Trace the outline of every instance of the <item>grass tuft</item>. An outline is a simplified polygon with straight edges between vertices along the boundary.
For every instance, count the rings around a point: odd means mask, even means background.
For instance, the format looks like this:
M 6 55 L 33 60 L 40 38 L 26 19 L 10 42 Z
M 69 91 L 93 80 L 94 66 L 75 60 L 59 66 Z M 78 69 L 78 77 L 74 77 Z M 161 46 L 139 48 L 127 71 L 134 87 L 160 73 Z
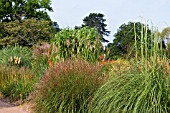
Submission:
M 162 50 L 161 44 L 159 42 L 158 32 L 157 31 L 152 33 L 152 45 L 149 46 L 152 48 L 148 48 L 147 30 L 147 26 L 141 26 L 142 28 L 141 34 L 145 33 L 143 34 L 145 35 L 141 35 L 141 42 L 140 49 L 141 50 L 137 49 L 137 45 L 135 45 L 136 49 L 136 55 L 133 67 L 134 69 L 135 70 L 122 76 L 118 76 L 118 75 L 113 78 L 96 91 L 93 98 L 92 103 L 89 108 L 89 112 L 94 113 L 169 113 L 170 111 L 170 74 L 169 63 Z
M 33 108 L 35 112 L 40 113 L 55 113 L 53 112 L 60 113 L 75 113 L 79 112 L 83 113 L 87 112 L 88 103 L 90 103 L 91 102 L 93 93 L 103 84 L 106 78 L 103 74 L 102 71 L 102 65 L 98 64 L 91 64 L 85 61 L 76 59 L 74 60 L 67 60 L 63 62 L 59 62 L 46 72 L 46 73 L 42 78 L 40 82 L 37 87 L 37 91 L 35 93 L 35 99 Z

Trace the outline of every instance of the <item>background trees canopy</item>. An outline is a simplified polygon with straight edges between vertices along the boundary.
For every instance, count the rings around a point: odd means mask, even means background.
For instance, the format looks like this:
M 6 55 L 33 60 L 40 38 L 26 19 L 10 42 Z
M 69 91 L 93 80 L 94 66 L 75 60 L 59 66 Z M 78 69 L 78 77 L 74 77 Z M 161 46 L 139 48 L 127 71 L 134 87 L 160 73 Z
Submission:
M 105 18 L 104 20 L 104 15 L 100 13 L 90 13 L 88 17 L 87 15 L 83 20 L 83 24 L 82 27 L 89 26 L 87 27 L 91 27 L 98 31 L 102 37 L 102 39 L 100 39 L 104 42 L 109 42 L 109 41 L 103 38 L 103 36 L 109 36 L 110 33 L 111 32 L 106 29 L 107 24 L 103 23 L 107 20 Z
M 167 27 L 163 29 L 160 35 L 161 37 L 167 41 L 167 43 L 170 43 L 170 27 Z
M 50 6 L 51 4 L 51 0 L 0 0 L 0 20 L 1 22 L 4 21 L 8 22 L 11 21 L 24 19 L 35 18 L 39 20 L 51 20 L 48 14 L 47 15 L 47 10 L 50 11 L 52 11 L 52 7 Z
M 170 58 L 170 27 L 165 27 L 167 28 L 164 28 L 160 34 L 161 38 L 163 38 L 165 41 L 166 45 L 167 57 Z
M 47 15 L 47 11 L 53 11 L 51 6 L 51 0 L 0 0 L 0 48 L 1 48 L 8 45 L 9 46 L 17 44 L 24 46 L 31 46 L 36 43 L 40 41 L 49 41 L 52 36 L 53 35 L 60 30 L 59 26 L 57 22 L 52 22 L 48 14 Z
M 54 33 L 56 33 L 62 30 L 59 26 L 57 22 L 53 22 Z
M 31 46 L 36 43 L 42 41 L 49 41 L 50 39 L 53 35 L 54 30 L 53 26 L 50 25 L 50 21 L 41 20 L 31 19 L 25 19 L 24 21 L 23 19 L 21 23 L 19 20 L 17 20 L 9 22 L 0 22 L 0 48 L 4 47 L 5 46 L 9 46 L 17 44 L 24 46 Z
M 127 55 L 133 56 L 134 54 L 134 44 L 135 40 L 134 27 L 134 23 L 132 22 L 127 23 L 129 24 L 122 24 L 117 31 L 117 33 L 115 33 L 113 43 L 109 43 L 107 47 L 109 48 L 110 52 L 109 57 L 112 58 L 123 57 L 127 57 Z M 135 25 L 136 27 L 137 41 L 138 44 L 136 45 L 140 45 L 141 31 L 142 27 L 140 26 L 145 25 L 139 22 L 136 22 Z M 150 31 L 148 27 L 147 30 L 148 38 L 151 34 L 151 29 Z

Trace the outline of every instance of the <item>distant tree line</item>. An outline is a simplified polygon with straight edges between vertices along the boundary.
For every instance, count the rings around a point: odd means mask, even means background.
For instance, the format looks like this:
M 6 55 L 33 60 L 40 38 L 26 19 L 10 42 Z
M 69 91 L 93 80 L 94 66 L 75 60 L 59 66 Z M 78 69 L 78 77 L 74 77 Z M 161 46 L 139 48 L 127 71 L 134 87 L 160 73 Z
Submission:
M 48 42 L 57 32 L 61 31 L 57 22 L 53 22 L 47 12 L 48 11 L 53 11 L 52 7 L 51 6 L 51 0 L 1 0 L 0 3 L 0 48 L 12 45 L 18 44 L 24 46 L 31 46 L 39 42 L 46 41 Z M 129 56 L 130 57 L 134 56 L 135 51 L 134 50 L 134 43 L 135 39 L 134 34 L 134 22 L 130 22 L 126 24 L 122 24 L 114 35 L 113 43 L 108 43 L 108 42 L 110 42 L 103 37 L 109 37 L 110 33 L 110 32 L 107 28 L 106 19 L 104 18 L 104 14 L 98 13 L 91 13 L 83 19 L 83 24 L 79 26 L 75 26 L 75 29 L 79 29 L 84 27 L 88 27 L 93 28 L 100 34 L 99 38 L 101 42 L 107 42 L 107 51 L 109 51 L 109 55 L 107 55 L 108 58 L 115 59 L 121 57 L 125 57 Z M 167 53 L 170 53 L 170 27 L 166 27 L 159 35 L 160 39 L 162 39 L 162 42 L 160 42 L 163 46 L 163 48 L 167 50 Z M 144 23 L 136 22 L 135 21 L 136 29 L 135 29 L 137 36 L 137 40 L 138 46 L 140 43 L 141 27 Z M 151 38 L 151 31 L 148 26 L 147 30 L 148 40 L 150 36 Z

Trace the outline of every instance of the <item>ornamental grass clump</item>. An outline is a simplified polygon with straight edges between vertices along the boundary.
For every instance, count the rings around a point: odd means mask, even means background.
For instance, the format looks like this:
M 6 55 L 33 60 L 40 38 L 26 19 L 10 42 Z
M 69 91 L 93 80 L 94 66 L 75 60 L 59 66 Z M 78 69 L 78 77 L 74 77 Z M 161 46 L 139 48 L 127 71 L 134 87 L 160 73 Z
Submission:
M 140 49 L 138 49 L 136 44 L 135 42 L 136 51 L 136 55 L 133 67 L 134 71 L 125 75 L 121 76 L 116 76 L 110 80 L 110 81 L 105 84 L 95 92 L 91 105 L 89 105 L 89 112 L 92 113 L 169 113 L 170 111 L 170 72 L 168 60 L 164 55 L 162 46 L 159 42 L 158 32 L 157 31 L 152 33 L 151 38 L 152 41 L 150 47 L 148 48 L 147 30 L 147 26 L 142 26 L 140 27 L 144 28 L 141 32 L 141 42 Z M 135 41 L 136 39 L 136 33 L 134 31 L 135 37 Z M 135 23 L 134 26 L 135 28 Z
M 90 104 L 92 97 L 93 93 L 103 84 L 106 78 L 102 71 L 102 65 L 98 64 L 91 64 L 86 61 L 76 59 L 74 60 L 67 60 L 63 62 L 60 62 L 55 65 L 46 72 L 46 73 L 42 78 L 40 82 L 37 86 L 37 89 L 35 93 L 35 98 L 33 102 L 33 110 L 37 113 L 76 113 L 80 112 L 83 113 L 87 112 L 87 107 L 89 102 Z

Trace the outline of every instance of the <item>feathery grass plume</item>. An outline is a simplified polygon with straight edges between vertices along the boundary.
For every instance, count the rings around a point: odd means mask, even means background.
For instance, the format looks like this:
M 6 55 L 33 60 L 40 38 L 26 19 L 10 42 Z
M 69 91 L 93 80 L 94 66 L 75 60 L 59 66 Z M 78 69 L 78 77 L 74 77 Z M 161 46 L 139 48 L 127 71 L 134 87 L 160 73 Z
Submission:
M 149 49 L 148 45 L 147 32 L 147 27 L 145 26 L 140 26 L 143 28 L 141 32 L 141 41 L 140 50 L 136 49 L 136 55 L 133 67 L 135 70 L 129 74 L 130 73 L 123 75 L 125 76 L 116 76 L 110 80 L 110 81 L 105 84 L 95 92 L 91 105 L 89 105 L 89 112 L 92 113 L 169 113 L 170 111 L 170 74 L 170 70 L 167 58 L 165 56 L 162 50 L 162 47 L 159 47 L 159 42 L 158 31 L 152 31 L 152 46 L 151 44 Z M 135 42 L 135 47 L 138 47 L 137 46 Z M 135 28 L 135 23 L 134 26 Z
M 92 98 L 93 93 L 103 84 L 106 78 L 103 74 L 102 68 L 102 64 L 92 64 L 82 60 L 76 59 L 72 60 L 61 61 L 48 70 L 47 72 L 42 78 L 40 82 L 37 87 L 35 94 L 34 104 L 33 109 L 36 113 L 79 113 L 77 112 L 84 113 L 88 111 L 87 107 L 90 102 Z

